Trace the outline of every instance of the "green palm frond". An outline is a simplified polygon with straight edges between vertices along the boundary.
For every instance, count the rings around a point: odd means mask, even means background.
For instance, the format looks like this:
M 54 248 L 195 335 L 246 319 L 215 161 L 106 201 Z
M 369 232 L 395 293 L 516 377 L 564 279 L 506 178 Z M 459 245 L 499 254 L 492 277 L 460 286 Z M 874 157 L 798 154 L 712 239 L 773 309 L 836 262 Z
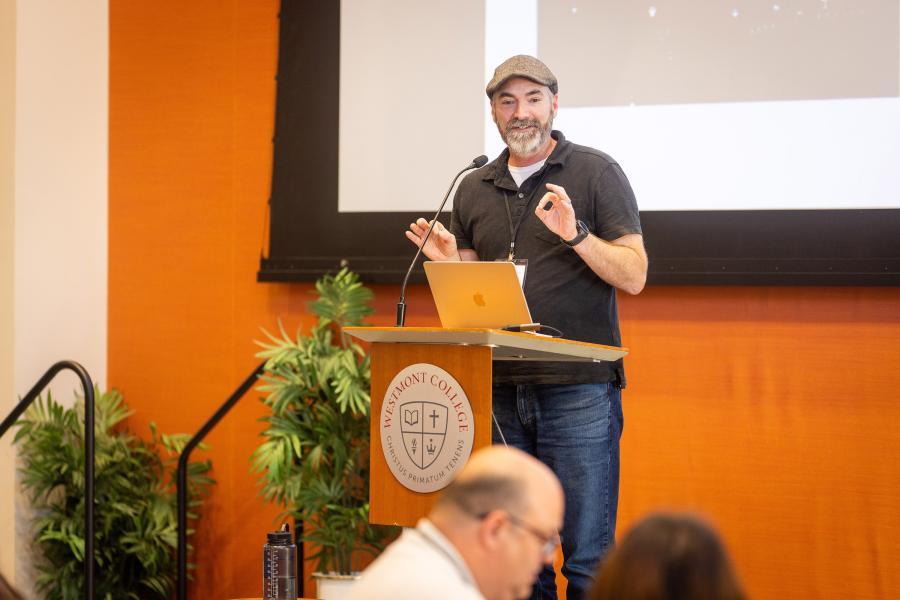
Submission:
M 160 434 L 152 423 L 150 440 L 146 441 L 124 429 L 123 422 L 132 413 L 121 394 L 114 390 L 102 393 L 95 389 L 95 526 L 96 594 L 98 598 L 123 599 L 167 598 L 174 591 L 176 534 L 177 523 L 174 472 L 178 454 L 189 438 L 184 435 Z M 59 404 L 49 395 L 35 401 L 19 421 L 15 438 L 21 460 L 20 481 L 32 501 L 36 516 L 31 524 L 39 557 L 36 583 L 43 599 L 83 598 L 84 524 L 84 402 L 78 397 L 71 409 Z M 194 516 L 213 481 L 208 475 L 211 468 L 209 461 L 196 461 L 189 464 L 188 472 L 190 505 Z
M 309 304 L 309 310 L 319 319 L 306 336 L 299 331 L 292 338 L 279 321 L 277 334 L 262 330 L 267 340 L 255 342 L 262 348 L 258 355 L 267 361 L 258 388 L 272 413 L 262 419 L 266 424 L 263 441 L 252 456 L 252 470 L 259 474 L 263 497 L 282 506 L 285 514 L 314 525 L 302 538 L 316 544 L 318 548 L 310 559 L 316 561 L 319 571 L 350 571 L 350 554 L 355 550 L 377 552 L 393 528 L 372 527 L 368 522 L 370 363 L 365 351 L 344 333 L 344 326 L 360 325 L 372 311 L 369 305 L 373 295 L 352 272 L 343 268 L 337 275 L 325 275 L 315 285 L 316 299 Z

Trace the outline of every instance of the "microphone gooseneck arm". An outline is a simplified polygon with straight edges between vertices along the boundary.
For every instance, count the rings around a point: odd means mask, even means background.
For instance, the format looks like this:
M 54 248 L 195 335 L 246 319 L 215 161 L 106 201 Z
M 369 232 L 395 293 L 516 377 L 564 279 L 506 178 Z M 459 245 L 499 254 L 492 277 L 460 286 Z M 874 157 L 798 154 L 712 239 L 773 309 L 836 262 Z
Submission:
M 396 321 L 396 327 L 403 327 L 405 323 L 406 304 L 405 297 L 405 292 L 408 281 L 412 271 L 428 240 L 456 182 L 461 175 L 467 171 L 483 166 L 488 160 L 485 155 L 481 155 L 473 160 L 465 167 L 456 174 L 451 183 L 424 237 L 417 251 L 412 260 L 401 285 L 400 296 L 397 306 Z

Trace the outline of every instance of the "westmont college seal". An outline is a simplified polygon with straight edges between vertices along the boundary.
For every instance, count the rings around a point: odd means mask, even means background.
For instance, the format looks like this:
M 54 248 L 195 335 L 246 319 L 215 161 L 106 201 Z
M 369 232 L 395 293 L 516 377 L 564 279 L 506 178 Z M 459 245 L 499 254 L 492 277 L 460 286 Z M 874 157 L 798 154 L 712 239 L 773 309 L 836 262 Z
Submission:
M 448 372 L 432 364 L 418 363 L 404 368 L 395 376 L 386 390 L 380 416 L 381 443 L 384 457 L 394 477 L 405 487 L 416 492 L 425 493 L 440 490 L 450 483 L 458 470 L 466 463 L 472 450 L 474 435 L 474 419 L 471 407 L 463 389 Z

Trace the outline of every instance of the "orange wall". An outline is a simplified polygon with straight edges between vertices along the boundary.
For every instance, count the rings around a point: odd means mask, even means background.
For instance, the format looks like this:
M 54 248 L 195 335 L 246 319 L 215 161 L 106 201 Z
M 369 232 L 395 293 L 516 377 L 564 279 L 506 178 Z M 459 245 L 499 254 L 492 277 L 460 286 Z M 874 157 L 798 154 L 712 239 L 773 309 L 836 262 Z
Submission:
M 625 398 L 620 535 L 627 524 L 651 507 L 669 506 L 702 510 L 718 523 L 753 598 L 900 598 L 900 393 L 900 289 L 748 288 L 656 288 L 622 302 L 623 336 L 633 351 L 628 364 L 630 385 Z
M 633 352 L 628 361 L 630 387 L 626 393 L 620 532 L 639 515 L 655 507 L 688 507 L 708 513 L 719 525 L 753 598 L 820 597 L 900 597 L 900 431 L 900 289 L 650 288 L 637 298 L 622 298 L 623 337 Z M 195 431 L 256 364 L 254 340 L 281 317 L 289 330 L 312 322 L 304 310 L 310 285 L 256 284 L 255 275 L 264 238 L 266 201 L 269 192 L 277 46 L 276 0 L 132 3 L 113 0 L 110 7 L 109 379 L 137 412 L 131 425 L 140 432 L 153 420 L 165 431 Z M 260 501 L 248 460 L 259 439 L 262 406 L 251 392 L 208 439 L 218 481 L 197 535 L 195 597 L 222 598 L 259 595 L 261 545 L 278 511 Z M 409 324 L 436 323 L 428 290 L 416 288 L 410 294 Z M 392 323 L 396 287 L 376 287 L 376 324 Z

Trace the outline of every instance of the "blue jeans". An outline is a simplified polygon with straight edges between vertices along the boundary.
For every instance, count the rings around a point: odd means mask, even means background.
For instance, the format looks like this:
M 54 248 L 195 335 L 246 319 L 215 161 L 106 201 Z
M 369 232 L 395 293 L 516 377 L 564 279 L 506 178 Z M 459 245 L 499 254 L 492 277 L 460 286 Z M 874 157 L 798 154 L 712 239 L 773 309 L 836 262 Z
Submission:
M 615 382 L 599 384 L 560 385 L 494 385 L 493 390 L 493 411 L 507 444 L 523 450 L 536 457 L 551 468 L 559 477 L 565 493 L 565 517 L 561 535 L 564 560 L 562 571 L 567 580 L 567 600 L 579 600 L 585 596 L 594 579 L 595 570 L 603 554 L 614 542 L 618 497 L 619 469 L 619 446 L 623 423 L 620 391 Z M 533 590 L 532 599 L 557 599 L 554 569 L 549 565 L 542 572 Z M 493 428 L 493 444 L 503 443 L 495 424 Z

